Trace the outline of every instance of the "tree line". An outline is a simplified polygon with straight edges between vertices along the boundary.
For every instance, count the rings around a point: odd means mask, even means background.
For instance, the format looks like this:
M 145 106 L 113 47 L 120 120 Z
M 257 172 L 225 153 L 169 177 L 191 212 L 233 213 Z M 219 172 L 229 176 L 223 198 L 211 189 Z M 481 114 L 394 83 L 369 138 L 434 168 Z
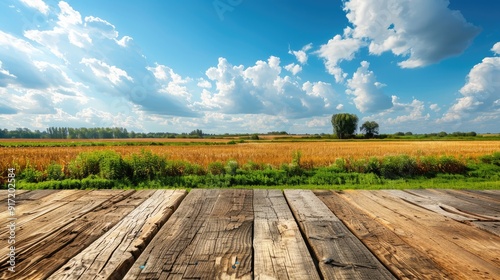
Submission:
M 201 138 L 205 135 L 202 130 L 197 129 L 189 133 L 152 132 L 147 133 L 133 132 L 135 131 L 128 132 L 126 128 L 118 127 L 108 128 L 110 127 L 90 128 L 50 127 L 43 131 L 37 130 L 33 131 L 27 128 L 18 128 L 14 130 L 0 129 L 0 138 L 15 138 L 38 139 L 113 139 L 136 138 Z

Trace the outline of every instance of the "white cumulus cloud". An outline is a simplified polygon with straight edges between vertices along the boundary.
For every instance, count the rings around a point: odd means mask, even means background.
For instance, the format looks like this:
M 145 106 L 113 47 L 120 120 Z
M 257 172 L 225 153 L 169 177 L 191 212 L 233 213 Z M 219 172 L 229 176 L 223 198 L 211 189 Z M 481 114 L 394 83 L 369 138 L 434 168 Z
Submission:
M 451 121 L 465 119 L 472 117 L 478 114 L 486 114 L 490 113 L 495 114 L 500 119 L 500 57 L 486 57 L 478 64 L 473 67 L 467 76 L 467 81 L 464 86 L 460 89 L 460 92 L 463 97 L 457 99 L 440 121 Z
M 217 67 L 211 67 L 206 72 L 207 78 L 217 86 L 213 92 L 203 88 L 200 101 L 197 105 L 206 110 L 211 110 L 226 114 L 262 114 L 295 118 L 299 118 L 329 113 L 330 104 L 334 102 L 333 89 L 330 84 L 320 82 L 300 84 L 296 78 L 288 76 L 282 76 L 279 57 L 272 56 L 266 61 L 258 60 L 254 66 L 246 67 L 242 65 L 234 66 L 224 58 L 220 58 Z
M 310 44 L 305 45 L 302 49 L 297 51 L 291 50 L 290 49 L 288 53 L 294 55 L 299 63 L 302 64 L 308 63 L 307 62 L 308 58 L 308 54 L 307 53 L 312 47 L 312 43 L 308 43 Z
M 498 42 L 492 47 L 491 51 L 492 50 L 495 54 L 500 55 L 500 42 Z
M 391 99 L 384 94 L 380 83 L 376 82 L 376 77 L 373 71 L 369 70 L 369 63 L 366 61 L 362 61 L 361 65 L 353 75 L 353 77 L 347 81 L 347 88 L 346 93 L 355 96 L 353 100 L 357 109 L 363 113 L 368 112 L 375 112 L 390 108 L 392 106 Z
M 462 14 L 458 11 L 449 9 L 449 0 L 373 0 L 369 1 L 361 0 L 349 0 L 344 2 L 344 10 L 352 27 L 345 28 L 343 35 L 336 35 L 314 53 L 323 58 L 327 72 L 334 76 L 337 83 L 343 82 L 346 76 L 339 64 L 344 60 L 352 60 L 360 48 L 367 46 L 371 55 L 379 55 L 390 50 L 394 55 L 406 58 L 397 64 L 402 68 L 412 68 L 423 67 L 440 61 L 449 57 L 461 54 L 479 33 L 479 29 L 466 21 Z
M 128 75 L 127 72 L 115 66 L 111 66 L 101 61 L 94 58 L 84 58 L 79 62 L 89 67 L 92 71 L 97 77 L 106 78 L 110 81 L 115 85 L 121 82 L 123 78 L 130 81 L 133 81 L 133 78 Z
M 23 4 L 31 8 L 33 8 L 37 10 L 41 13 L 46 15 L 49 11 L 49 6 L 42 0 L 20 0 Z
M 460 12 L 449 9 L 449 0 L 421 0 L 417 1 L 407 0 L 375 0 L 371 1 L 357 0 L 346 1 L 344 9 L 347 13 L 348 20 L 354 27 L 353 38 L 364 38 L 370 41 L 369 47 L 370 53 L 377 54 L 389 51 L 396 55 L 408 58 L 398 64 L 403 68 L 413 68 L 420 67 L 435 63 L 449 57 L 461 54 L 469 45 L 474 37 L 479 33 L 479 29 L 468 23 Z
M 286 65 L 284 68 L 288 71 L 294 75 L 296 75 L 300 72 L 302 71 L 302 67 L 300 65 L 293 63 Z
M 325 66 L 327 70 L 330 74 L 334 76 L 337 83 L 343 82 L 347 75 L 343 71 L 339 65 L 339 63 L 345 60 L 349 61 L 355 57 L 355 53 L 365 44 L 361 39 L 351 37 L 353 31 L 349 28 L 345 28 L 343 36 L 337 35 L 330 39 L 327 44 L 322 45 L 319 50 L 315 52 L 318 56 L 324 59 Z

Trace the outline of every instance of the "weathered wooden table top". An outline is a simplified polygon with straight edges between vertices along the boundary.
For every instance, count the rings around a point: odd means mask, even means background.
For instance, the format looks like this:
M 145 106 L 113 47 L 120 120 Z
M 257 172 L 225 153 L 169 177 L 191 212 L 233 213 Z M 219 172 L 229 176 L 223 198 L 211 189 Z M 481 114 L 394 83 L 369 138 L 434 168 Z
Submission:
M 99 190 L 93 191 L 61 190 L 16 191 L 14 217 L 7 210 L 0 212 L 0 217 L 6 226 L 0 227 L 0 279 L 500 279 L 500 191 L 435 190 L 331 191 L 287 190 L 195 189 L 188 193 L 183 190 Z M 0 190 L 0 196 L 7 202 L 7 190 Z M 15 239 L 14 249 L 8 243 Z M 16 228 L 9 227 L 11 220 Z M 16 261 L 13 269 L 10 260 Z

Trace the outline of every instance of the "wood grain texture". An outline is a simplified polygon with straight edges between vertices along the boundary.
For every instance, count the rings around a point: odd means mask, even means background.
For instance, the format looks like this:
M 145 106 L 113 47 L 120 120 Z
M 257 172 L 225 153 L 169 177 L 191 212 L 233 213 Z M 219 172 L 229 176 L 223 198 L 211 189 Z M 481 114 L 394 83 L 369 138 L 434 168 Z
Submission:
M 56 191 L 58 192 L 36 190 L 24 193 L 16 197 L 16 204 L 15 215 L 17 219 L 16 224 L 20 226 L 29 221 L 43 215 L 55 210 L 60 207 L 69 203 L 83 196 L 87 193 L 86 191 L 72 190 Z M 0 211 L 0 219 L 6 220 L 9 215 L 8 211 Z M 2 227 L 0 230 L 0 239 L 4 236 L 6 229 Z
M 252 254 L 253 190 L 200 190 L 196 189 L 189 193 L 179 208 L 165 224 L 131 268 L 124 279 L 252 279 Z
M 146 200 L 125 217 L 112 228 L 84 250 L 70 260 L 48 279 L 58 280 L 59 279 L 121 279 L 125 274 L 154 236 L 178 207 L 187 192 L 182 190 L 157 190 Z
M 20 229 L 20 235 L 16 242 L 21 245 L 15 247 L 19 256 L 16 260 L 18 265 L 14 274 L 4 271 L 4 262 L 0 263 L 2 270 L 0 274 L 0 279 L 44 279 L 60 268 L 64 263 L 93 242 L 112 227 L 122 218 L 132 211 L 139 204 L 151 195 L 151 191 L 134 191 L 101 190 L 97 191 L 82 191 L 85 195 L 71 202 L 43 215 L 31 220 Z
M 427 258 L 426 253 L 418 250 L 407 243 L 396 234 L 370 217 L 365 211 L 342 198 L 342 195 L 332 191 L 313 191 L 337 217 L 357 236 L 398 279 L 453 279 L 440 266 L 431 259 Z
M 254 254 L 254 279 L 320 279 L 314 263 L 299 229 L 283 195 L 280 190 L 254 190 L 254 196 L 253 200 L 254 210 L 254 236 L 253 240 Z
M 396 279 L 363 244 L 359 239 L 348 230 L 345 226 L 312 191 L 306 190 L 285 190 L 285 196 L 292 211 L 316 258 L 319 262 L 319 267 L 322 274 L 325 279 Z
M 403 193 L 402 191 L 391 191 L 396 195 L 408 201 L 414 201 L 416 205 L 424 207 L 459 221 L 461 221 L 496 235 L 500 237 L 500 202 L 496 201 L 487 195 L 482 195 L 483 193 L 479 193 L 463 191 L 433 190 L 422 189 L 424 190 L 408 190 Z M 425 200 L 428 207 L 418 203 Z
M 408 244 L 420 251 L 425 252 L 428 257 L 444 268 L 453 279 L 497 279 L 500 274 L 500 258 L 498 254 L 500 250 L 500 239 L 496 236 L 406 202 L 385 192 L 375 191 L 343 191 L 342 197 L 363 210 L 372 218 L 385 226 L 395 233 Z
M 468 215 L 478 220 L 500 220 L 500 201 L 496 202 L 498 207 L 492 206 L 496 203 L 487 198 L 479 195 L 471 194 L 471 199 L 465 200 L 461 199 L 452 194 L 460 193 L 464 195 L 468 195 L 468 192 L 455 192 L 449 193 L 442 190 L 428 189 L 421 189 L 417 190 L 408 190 L 404 192 L 432 200 L 438 203 L 446 206 L 450 206 L 460 211 L 462 215 Z M 474 200 L 472 196 L 476 198 Z

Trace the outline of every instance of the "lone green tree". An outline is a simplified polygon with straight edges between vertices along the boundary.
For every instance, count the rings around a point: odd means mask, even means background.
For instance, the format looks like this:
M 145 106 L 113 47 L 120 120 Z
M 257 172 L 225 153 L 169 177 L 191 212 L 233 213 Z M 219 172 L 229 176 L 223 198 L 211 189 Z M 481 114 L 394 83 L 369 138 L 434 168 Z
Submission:
M 336 134 L 339 139 L 344 139 L 354 135 L 355 132 L 357 127 L 358 119 L 357 115 L 353 114 L 343 113 L 339 114 L 334 114 L 332 117 L 331 121 L 333 126 L 334 134 Z
M 379 125 L 377 122 L 373 121 L 367 121 L 360 127 L 360 131 L 363 132 L 364 132 L 366 138 L 373 138 L 374 136 L 379 134 Z

